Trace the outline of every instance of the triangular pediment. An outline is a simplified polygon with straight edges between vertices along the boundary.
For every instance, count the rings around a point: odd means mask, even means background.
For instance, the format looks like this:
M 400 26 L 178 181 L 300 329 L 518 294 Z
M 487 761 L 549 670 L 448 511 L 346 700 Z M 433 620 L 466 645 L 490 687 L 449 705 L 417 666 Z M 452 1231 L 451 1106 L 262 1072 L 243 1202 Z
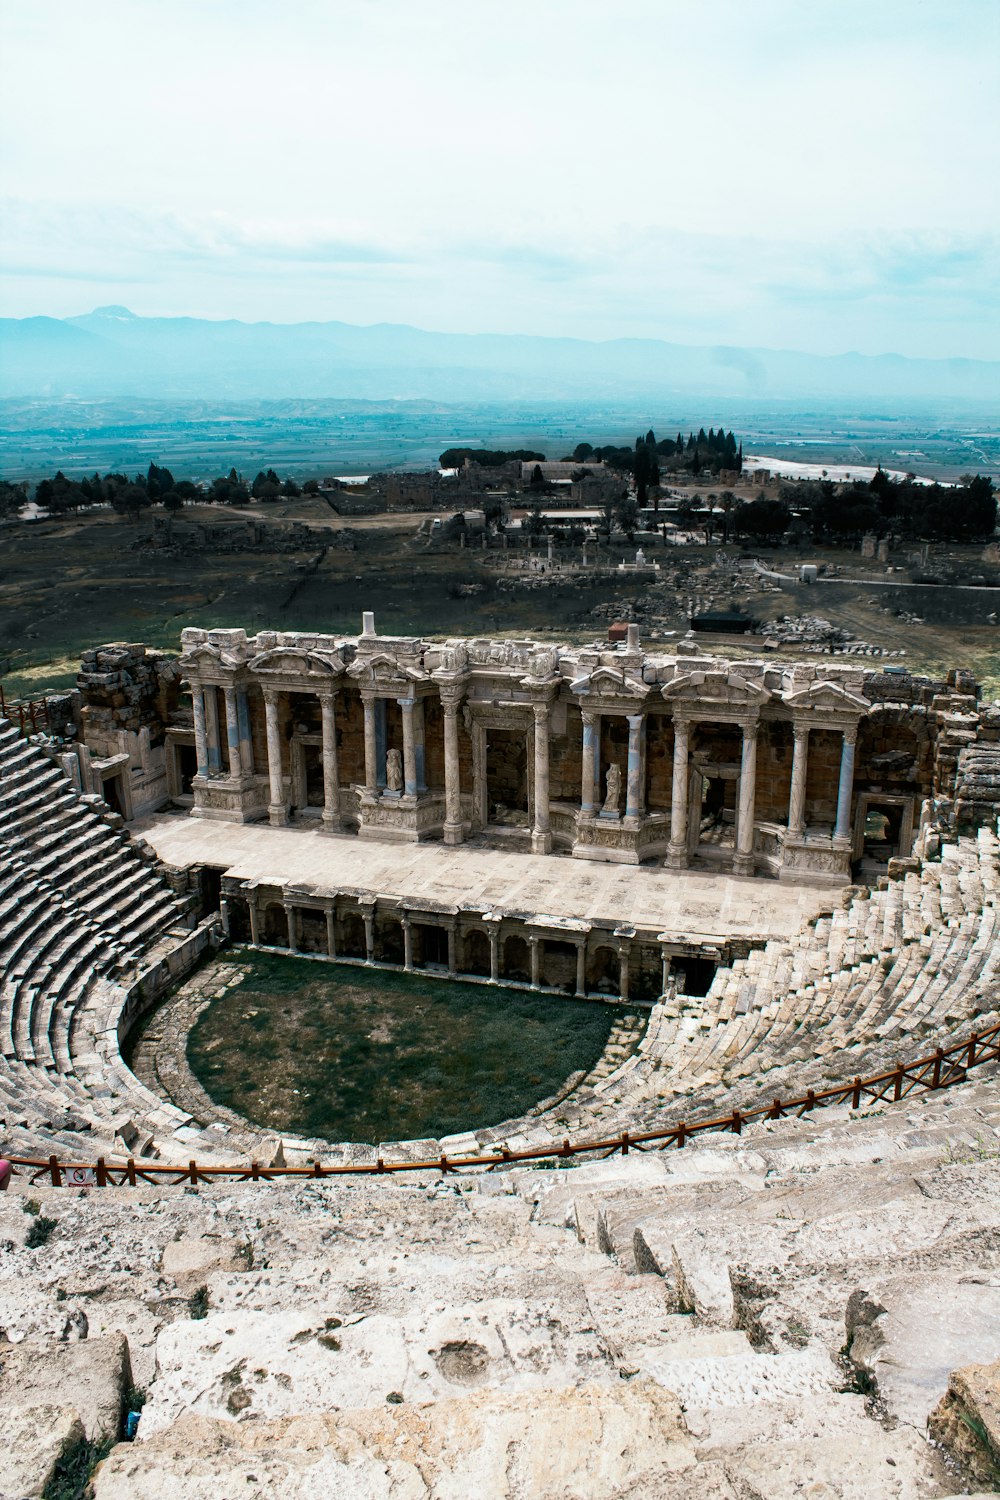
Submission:
M 344 670 L 344 665 L 339 659 L 327 657 L 316 652 L 286 647 L 278 647 L 254 657 L 249 665 L 252 671 L 261 676 L 303 677 L 326 680 L 340 676 Z
M 377 653 L 356 661 L 347 669 L 350 676 L 361 684 L 376 687 L 409 689 L 415 683 L 429 680 L 429 674 L 417 668 L 411 667 L 384 653 Z
M 619 669 L 603 666 L 597 668 L 591 673 L 572 682 L 570 691 L 579 696 L 587 696 L 596 701 L 625 701 L 631 704 L 636 704 L 644 700 L 649 694 L 649 685 L 640 678 Z
M 808 687 L 800 687 L 782 693 L 782 701 L 790 708 L 801 711 L 805 709 L 821 712 L 849 712 L 853 715 L 866 712 L 872 706 L 863 696 L 851 692 L 842 685 L 828 681 L 812 682 Z
M 668 701 L 738 707 L 759 707 L 772 696 L 763 685 L 746 678 L 734 671 L 708 669 L 691 671 L 675 678 L 662 687 L 662 696 Z

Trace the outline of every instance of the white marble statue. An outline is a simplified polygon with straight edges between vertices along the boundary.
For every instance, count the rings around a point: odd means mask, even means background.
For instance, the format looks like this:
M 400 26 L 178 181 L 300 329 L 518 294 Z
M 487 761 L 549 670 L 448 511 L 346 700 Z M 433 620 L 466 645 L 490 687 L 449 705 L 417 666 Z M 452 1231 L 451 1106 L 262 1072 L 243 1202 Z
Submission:
M 621 783 L 621 769 L 617 763 L 610 763 L 606 775 L 606 793 L 602 809 L 603 812 L 618 814 L 620 809 Z
M 387 789 L 398 794 L 403 790 L 403 776 L 401 752 L 397 748 L 392 748 L 387 751 L 386 762 L 386 771 Z

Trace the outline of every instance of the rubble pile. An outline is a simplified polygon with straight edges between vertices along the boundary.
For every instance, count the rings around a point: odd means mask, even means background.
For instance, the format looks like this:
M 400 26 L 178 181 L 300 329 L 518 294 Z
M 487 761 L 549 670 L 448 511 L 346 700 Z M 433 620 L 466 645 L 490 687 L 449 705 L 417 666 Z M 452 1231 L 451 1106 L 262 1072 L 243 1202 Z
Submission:
M 882 657 L 904 657 L 905 651 L 889 651 L 870 642 L 856 638 L 847 630 L 822 617 L 804 615 L 795 617 L 785 616 L 779 621 L 770 622 L 762 627 L 761 633 L 765 638 L 778 644 L 797 646 L 810 653 L 825 653 Z

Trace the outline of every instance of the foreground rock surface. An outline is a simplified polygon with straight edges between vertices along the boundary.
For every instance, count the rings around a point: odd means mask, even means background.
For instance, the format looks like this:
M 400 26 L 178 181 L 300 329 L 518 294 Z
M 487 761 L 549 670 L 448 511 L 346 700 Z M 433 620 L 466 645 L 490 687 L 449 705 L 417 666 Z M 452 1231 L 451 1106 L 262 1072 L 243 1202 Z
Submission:
M 952 1373 L 946 1394 L 931 1416 L 929 1424 L 931 1435 L 952 1453 L 973 1482 L 980 1483 L 996 1492 L 1000 1486 L 1000 1360 L 993 1363 L 967 1366 Z
M 573 1390 L 545 1390 L 507 1395 L 485 1392 L 428 1405 L 385 1405 L 380 1409 L 237 1423 L 186 1415 L 166 1431 L 131 1447 L 121 1447 L 98 1469 L 94 1500 L 194 1500 L 232 1494 L 260 1500 L 279 1494 L 287 1500 L 467 1500 L 468 1496 L 572 1497 L 576 1500 L 606 1500 L 618 1496 L 656 1497 L 671 1493 L 672 1477 L 695 1468 L 696 1460 L 676 1399 L 650 1380 L 623 1387 L 586 1385 Z

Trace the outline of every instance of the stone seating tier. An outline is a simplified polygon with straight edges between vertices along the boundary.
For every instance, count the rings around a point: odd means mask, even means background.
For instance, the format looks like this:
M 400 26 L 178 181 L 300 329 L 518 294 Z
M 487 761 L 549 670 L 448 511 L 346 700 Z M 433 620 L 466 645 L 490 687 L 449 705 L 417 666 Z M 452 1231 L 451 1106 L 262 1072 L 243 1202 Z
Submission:
M 675 1153 L 456 1179 L 429 1172 L 418 1181 L 203 1185 L 188 1193 L 156 1186 L 71 1193 L 20 1183 L 0 1201 L 0 1234 L 12 1246 L 0 1261 L 0 1323 L 8 1333 L 0 1393 L 20 1462 L 52 1463 L 46 1430 L 66 1431 L 72 1410 L 92 1436 L 131 1382 L 147 1390 L 136 1444 L 118 1444 L 93 1478 L 95 1500 L 198 1500 L 209 1492 L 310 1500 L 319 1494 L 448 1500 L 471 1491 L 537 1500 L 590 1500 L 624 1494 L 667 1500 L 796 1500 L 809 1489 L 832 1500 L 940 1500 L 972 1487 L 926 1436 L 954 1368 L 993 1358 L 1000 1322 L 1000 1292 L 989 1261 L 1000 1234 L 1000 1119 L 994 1068 L 981 1081 L 858 1118 L 847 1111 L 764 1124 Z M 28 1192 L 57 1226 L 42 1250 L 26 1249 Z M 54 1408 L 50 1423 L 25 1418 L 44 1399 Z
M 79 1152 L 102 1140 L 107 1150 L 114 1147 L 115 1123 L 129 1112 L 141 1119 L 153 1113 L 163 1127 L 163 1104 L 138 1086 L 130 1087 L 123 1067 L 117 1092 L 102 1075 L 81 1076 L 73 1050 L 73 1029 L 97 993 L 106 1016 L 107 998 L 98 988 L 99 975 L 133 969 L 149 955 L 164 929 L 184 919 L 184 906 L 124 834 L 107 826 L 90 799 L 82 798 L 44 752 L 0 720 L 0 1051 L 2 1055 L 0 1117 L 23 1138 L 27 1130 L 34 1150 Z

